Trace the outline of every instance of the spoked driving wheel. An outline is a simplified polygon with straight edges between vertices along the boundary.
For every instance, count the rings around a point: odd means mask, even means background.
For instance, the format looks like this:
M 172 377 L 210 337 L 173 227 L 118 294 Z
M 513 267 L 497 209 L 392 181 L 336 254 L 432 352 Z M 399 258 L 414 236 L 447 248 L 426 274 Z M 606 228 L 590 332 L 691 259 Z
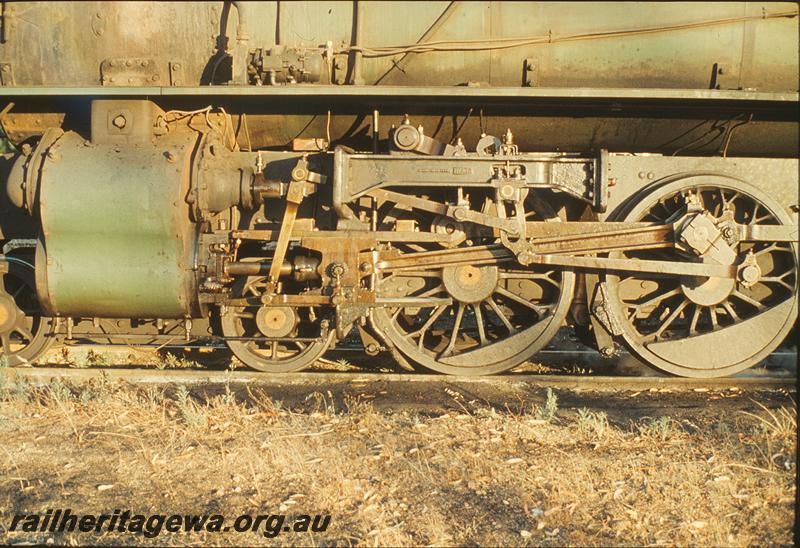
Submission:
M 700 205 L 707 219 L 720 229 L 720 236 L 733 251 L 731 257 L 738 270 L 736 279 L 620 274 L 606 275 L 611 310 L 619 321 L 623 337 L 630 350 L 645 362 L 672 374 L 693 377 L 712 377 L 730 375 L 754 365 L 766 357 L 782 342 L 793 325 L 797 315 L 797 246 L 789 242 L 759 241 L 739 241 L 735 225 L 783 225 L 794 224 L 790 215 L 767 195 L 747 184 L 734 179 L 698 177 L 697 184 L 683 179 L 657 188 L 629 211 L 624 220 L 663 222 L 680 215 L 689 200 Z M 687 260 L 687 255 L 675 249 L 616 253 L 615 257 L 664 260 Z
M 295 308 L 287 306 L 260 305 L 259 298 L 267 288 L 267 277 L 248 277 L 237 281 L 233 286 L 231 296 L 235 298 L 252 298 L 254 304 L 250 306 L 227 307 L 221 314 L 220 325 L 227 344 L 236 357 L 248 366 L 261 371 L 276 373 L 299 371 L 311 365 L 324 354 L 333 339 L 334 332 L 327 329 L 327 320 L 318 318 L 315 310 L 308 307 Z
M 42 315 L 33 284 L 33 266 L 21 259 L 12 257 L 6 257 L 1 260 L 8 265 L 8 272 L 0 274 L 0 354 L 7 365 L 12 366 L 27 364 L 43 354 L 53 344 L 53 319 Z
M 562 324 L 569 306 L 574 286 L 574 273 L 549 270 L 536 271 L 488 266 L 461 265 L 416 272 L 396 272 L 380 280 L 378 295 L 418 302 L 410 305 L 375 309 L 373 318 L 379 331 L 403 354 L 420 365 L 445 374 L 472 375 L 492 374 L 511 369 L 527 360 L 548 343 Z

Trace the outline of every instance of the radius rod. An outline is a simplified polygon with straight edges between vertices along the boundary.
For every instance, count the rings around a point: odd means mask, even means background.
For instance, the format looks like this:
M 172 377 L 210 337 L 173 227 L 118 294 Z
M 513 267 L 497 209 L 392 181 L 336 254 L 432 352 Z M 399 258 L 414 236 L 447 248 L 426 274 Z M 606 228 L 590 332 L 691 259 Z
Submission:
M 736 265 L 709 264 L 696 262 L 617 259 L 598 257 L 582 257 L 566 255 L 544 254 L 532 254 L 529 264 L 536 264 L 598 270 L 632 271 L 662 275 L 695 276 L 704 277 L 735 278 L 737 269 Z M 486 245 L 469 248 L 460 248 L 421 252 L 406 253 L 399 257 L 388 257 L 377 262 L 376 268 L 385 272 L 464 265 L 488 265 L 516 261 L 516 257 L 514 253 L 501 245 Z

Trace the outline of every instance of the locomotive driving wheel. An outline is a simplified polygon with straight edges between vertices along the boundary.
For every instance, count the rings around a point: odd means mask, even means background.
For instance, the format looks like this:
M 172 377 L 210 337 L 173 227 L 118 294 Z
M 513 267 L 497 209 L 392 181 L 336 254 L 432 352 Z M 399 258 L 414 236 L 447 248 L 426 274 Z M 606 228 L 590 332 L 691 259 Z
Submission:
M 525 362 L 548 343 L 564 321 L 571 299 L 574 283 L 574 273 L 551 270 L 534 271 L 500 267 L 463 265 L 415 272 L 400 272 L 391 274 L 380 281 L 379 295 L 400 298 L 419 298 L 420 305 L 380 308 L 374 310 L 373 319 L 378 329 L 403 355 L 426 368 L 446 374 L 469 375 L 485 375 L 506 371 Z
M 375 328 L 386 340 L 388 345 L 412 362 L 430 370 L 453 375 L 481 375 L 494 374 L 509 370 L 523 363 L 547 345 L 564 322 L 572 299 L 575 283 L 575 273 L 568 270 L 558 270 L 545 266 L 526 268 L 508 265 L 477 265 L 462 264 L 407 271 L 388 272 L 377 280 L 377 297 L 415 301 L 411 305 L 380 307 L 373 310 L 372 321 Z M 532 199 L 528 219 L 560 223 L 559 218 L 545 200 Z M 464 247 L 495 243 L 493 238 L 470 237 L 462 236 L 454 240 Z M 418 246 L 397 244 L 398 250 L 405 252 L 420 251 Z M 462 225 L 456 224 L 446 232 L 458 234 Z M 439 224 L 435 218 L 430 227 L 436 233 Z M 492 205 L 484 212 L 495 212 Z
M 3 261 L 8 263 L 8 271 L 0 275 L 0 354 L 7 365 L 12 366 L 27 364 L 43 354 L 54 342 L 53 331 L 54 323 L 52 318 L 43 316 L 36 295 L 33 282 L 33 266 L 21 259 L 12 257 L 4 257 Z
M 333 339 L 334 331 L 327 329 L 327 320 L 317 318 L 314 310 L 306 307 L 273 306 L 258 304 L 258 299 L 267 289 L 267 277 L 243 277 L 232 286 L 231 298 L 255 298 L 253 306 L 228 306 L 221 314 L 220 321 L 222 332 L 226 339 L 226 343 L 235 356 L 248 366 L 264 372 L 279 373 L 298 371 L 311 365 L 324 354 Z
M 722 227 L 722 235 L 733 250 L 738 271 L 737 279 L 650 276 L 638 273 L 606 275 L 609 297 L 608 306 L 620 325 L 625 343 L 636 356 L 655 367 L 673 374 L 691 377 L 713 377 L 730 375 L 756 364 L 770 354 L 784 339 L 794 324 L 797 313 L 797 245 L 789 242 L 736 241 L 724 227 L 725 219 L 740 225 L 793 225 L 792 218 L 780 205 L 756 188 L 734 179 L 716 177 L 711 183 L 707 177 L 696 184 L 683 180 L 659 186 L 631 209 L 624 220 L 664 222 L 680 214 L 690 199 L 699 204 L 707 217 Z M 667 260 L 686 259 L 686 255 L 675 249 L 621 252 L 611 255 L 618 258 Z

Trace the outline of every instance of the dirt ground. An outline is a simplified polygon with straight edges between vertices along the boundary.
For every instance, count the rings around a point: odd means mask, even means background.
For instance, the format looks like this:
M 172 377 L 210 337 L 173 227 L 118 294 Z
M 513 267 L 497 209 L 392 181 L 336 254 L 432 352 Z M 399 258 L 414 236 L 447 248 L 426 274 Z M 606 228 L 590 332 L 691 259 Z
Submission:
M 200 545 L 625 545 L 792 545 L 796 501 L 796 394 L 785 390 L 593 392 L 549 391 L 518 382 L 465 384 L 449 378 L 433 383 L 343 382 L 320 387 L 286 386 L 143 387 L 97 380 L 78 386 L 56 381 L 38 389 L 0 374 L 0 543 Z M 165 532 L 154 538 L 132 533 L 27 533 L 7 530 L 15 513 L 40 513 L 57 508 L 70 508 L 72 512 L 101 514 L 124 508 L 145 514 L 224 514 L 228 520 L 240 514 L 331 514 L 330 527 L 323 533 L 283 533 L 269 540 L 259 532 Z

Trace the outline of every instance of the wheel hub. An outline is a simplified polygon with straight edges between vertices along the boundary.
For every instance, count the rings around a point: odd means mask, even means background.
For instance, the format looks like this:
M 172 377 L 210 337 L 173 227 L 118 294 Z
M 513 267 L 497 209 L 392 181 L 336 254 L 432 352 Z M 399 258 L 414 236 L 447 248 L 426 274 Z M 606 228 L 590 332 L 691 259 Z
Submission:
M 499 269 L 495 266 L 489 266 L 477 267 L 469 265 L 447 267 L 443 269 L 443 280 L 446 291 L 455 299 L 464 303 L 478 303 L 490 297 L 497 286 L 499 278 Z
M 261 306 L 256 313 L 256 324 L 259 330 L 264 336 L 277 338 L 288 336 L 294 328 L 297 322 L 297 318 L 293 309 L 289 307 L 279 307 Z

